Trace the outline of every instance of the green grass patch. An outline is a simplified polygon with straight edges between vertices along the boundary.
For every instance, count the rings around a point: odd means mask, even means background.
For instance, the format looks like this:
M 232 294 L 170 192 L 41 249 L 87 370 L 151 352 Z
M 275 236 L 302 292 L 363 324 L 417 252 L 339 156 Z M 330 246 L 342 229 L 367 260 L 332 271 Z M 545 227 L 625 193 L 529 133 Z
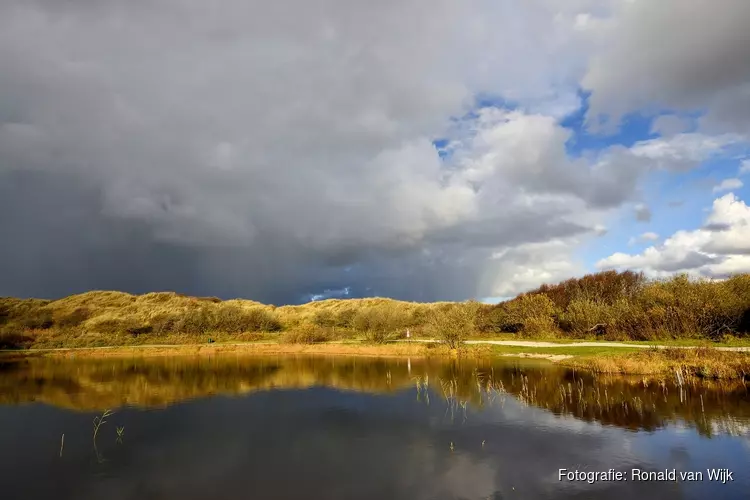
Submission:
M 730 338 L 720 342 L 710 341 L 712 340 L 684 338 L 686 339 L 670 339 L 654 341 L 623 341 L 622 343 L 637 345 L 660 345 L 674 347 L 705 347 L 709 348 L 714 347 L 750 347 L 750 339 Z

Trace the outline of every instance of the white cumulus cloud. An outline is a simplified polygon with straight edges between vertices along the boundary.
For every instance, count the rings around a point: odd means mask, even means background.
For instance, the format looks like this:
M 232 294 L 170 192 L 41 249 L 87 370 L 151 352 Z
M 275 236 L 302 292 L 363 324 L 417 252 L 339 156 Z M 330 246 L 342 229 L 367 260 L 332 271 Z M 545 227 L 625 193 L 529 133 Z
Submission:
M 616 253 L 596 263 L 598 269 L 632 269 L 641 270 L 652 276 L 666 276 L 679 272 L 685 272 L 708 277 L 724 277 L 735 273 L 750 272 L 750 208 L 733 194 L 729 193 L 715 200 L 703 227 L 693 230 L 679 230 L 660 245 L 649 247 L 639 254 Z

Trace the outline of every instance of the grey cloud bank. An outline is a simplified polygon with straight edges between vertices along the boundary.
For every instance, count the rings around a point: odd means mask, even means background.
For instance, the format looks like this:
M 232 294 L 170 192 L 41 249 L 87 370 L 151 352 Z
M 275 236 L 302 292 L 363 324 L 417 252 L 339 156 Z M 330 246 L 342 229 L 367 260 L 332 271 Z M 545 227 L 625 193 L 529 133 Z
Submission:
M 621 91 L 599 59 L 586 64 L 604 36 L 616 57 L 627 57 L 637 34 L 622 32 L 640 11 L 622 15 L 618 2 L 540 0 L 511 7 L 485 1 L 338 2 L 333 0 L 260 2 L 139 1 L 69 2 L 6 0 L 0 12 L 0 295 L 55 297 L 91 289 L 119 289 L 134 292 L 169 289 L 198 295 L 241 296 L 274 303 L 298 302 L 312 295 L 350 288 L 350 296 L 383 295 L 414 300 L 447 300 L 506 295 L 583 271 L 574 254 L 576 247 L 601 233 L 607 216 L 637 195 L 642 177 L 655 168 L 686 170 L 738 138 L 685 133 L 673 122 L 660 125 L 675 135 L 628 148 L 613 147 L 584 158 L 570 158 L 564 146 L 570 135 L 559 119 L 579 107 L 578 81 L 592 90 L 592 107 L 598 112 L 622 113 L 610 95 Z M 679 103 L 717 103 L 709 117 L 726 125 L 715 89 L 685 89 Z M 488 108 L 465 119 L 480 95 L 500 95 L 519 103 L 515 111 Z M 744 56 L 734 37 L 719 35 L 704 49 L 710 53 Z M 734 68 L 719 81 L 721 88 L 735 88 L 746 73 Z M 660 99 L 673 83 L 666 76 L 647 92 L 648 99 Z M 431 141 L 449 136 L 453 153 L 442 159 Z M 536 38 L 518 28 L 520 19 L 527 29 L 547 34 Z M 590 24 L 582 27 L 580 13 L 591 11 Z M 745 3 L 731 4 L 735 15 L 745 13 Z M 629 90 L 624 104 L 642 102 Z M 622 26 L 599 20 L 618 15 Z M 731 20 L 722 28 L 740 36 Z

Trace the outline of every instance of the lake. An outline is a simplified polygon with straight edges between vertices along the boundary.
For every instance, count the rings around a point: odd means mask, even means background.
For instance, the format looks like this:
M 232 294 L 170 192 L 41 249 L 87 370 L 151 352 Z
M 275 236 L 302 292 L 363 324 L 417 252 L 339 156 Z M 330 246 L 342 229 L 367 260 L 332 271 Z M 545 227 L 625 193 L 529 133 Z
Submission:
M 514 499 L 558 498 L 657 499 L 747 498 L 750 490 L 750 398 L 745 386 L 697 383 L 679 387 L 674 380 L 646 381 L 640 378 L 594 377 L 546 363 L 519 360 L 431 359 L 384 359 L 340 357 L 224 355 L 196 357 L 110 358 L 36 358 L 0 361 L 0 481 L 4 499 L 327 499 Z M 675 471 L 676 477 L 648 477 L 648 472 Z M 702 472 L 702 481 L 679 477 L 686 472 Z M 566 473 L 583 475 L 584 480 L 568 479 Z M 707 470 L 727 470 L 711 478 Z

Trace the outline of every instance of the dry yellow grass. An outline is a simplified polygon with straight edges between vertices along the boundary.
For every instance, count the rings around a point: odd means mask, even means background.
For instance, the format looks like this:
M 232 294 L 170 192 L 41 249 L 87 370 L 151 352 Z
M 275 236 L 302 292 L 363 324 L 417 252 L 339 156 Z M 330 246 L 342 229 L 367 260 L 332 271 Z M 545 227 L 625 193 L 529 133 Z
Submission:
M 87 348 L 75 348 L 32 351 L 27 353 L 32 356 L 55 357 L 68 358 L 143 357 L 202 356 L 208 356 L 220 354 L 255 355 L 289 355 L 306 354 L 359 356 L 393 358 L 441 356 L 456 356 L 458 352 L 439 345 L 416 343 L 402 343 L 385 345 L 356 343 L 294 344 L 270 343 L 249 343 L 243 344 L 168 345 L 146 346 L 122 346 Z M 23 356 L 25 351 L 11 351 L 6 354 L 10 357 Z
M 564 362 L 567 365 L 598 373 L 611 374 L 652 375 L 674 375 L 678 373 L 685 378 L 693 376 L 707 379 L 744 380 L 750 378 L 750 353 L 744 352 L 721 351 L 709 348 L 686 349 L 680 348 L 669 348 L 667 349 L 650 349 L 628 353 L 593 357 L 581 356 Z
M 433 310 L 462 306 L 458 304 L 444 303 L 423 304 L 380 298 L 341 300 L 328 300 L 300 305 L 278 307 L 241 299 L 223 301 L 210 297 L 190 297 L 171 292 L 162 292 L 139 295 L 108 291 L 93 291 L 53 301 L 30 299 L 0 298 L 0 349 L 9 347 L 24 348 L 94 347 L 114 345 L 137 345 L 147 343 L 202 343 L 208 340 L 258 340 L 264 338 L 259 332 L 287 332 L 278 338 L 296 342 L 310 342 L 363 337 L 381 342 L 404 334 L 408 327 L 417 336 Z M 255 339 L 247 338 L 255 333 Z

